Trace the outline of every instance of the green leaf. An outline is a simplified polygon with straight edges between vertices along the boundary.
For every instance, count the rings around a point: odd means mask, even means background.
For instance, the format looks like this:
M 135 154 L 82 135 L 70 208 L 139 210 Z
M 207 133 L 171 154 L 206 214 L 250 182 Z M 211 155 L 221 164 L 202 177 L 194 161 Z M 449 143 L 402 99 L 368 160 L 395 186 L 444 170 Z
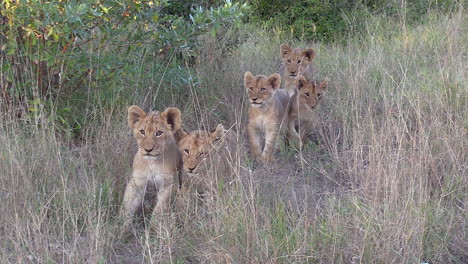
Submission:
M 80 14 L 85 14 L 87 9 L 87 5 L 84 3 L 83 3 L 79 5 L 77 9 L 77 13 Z
M 54 32 L 53 34 L 53 38 L 55 42 L 59 42 L 59 35 Z
M 92 11 L 92 13 L 93 15 L 99 17 L 103 15 L 103 13 L 95 9 Z
M 105 14 L 108 14 L 109 10 L 109 9 L 104 6 L 105 5 L 100 4 L 99 5 Z

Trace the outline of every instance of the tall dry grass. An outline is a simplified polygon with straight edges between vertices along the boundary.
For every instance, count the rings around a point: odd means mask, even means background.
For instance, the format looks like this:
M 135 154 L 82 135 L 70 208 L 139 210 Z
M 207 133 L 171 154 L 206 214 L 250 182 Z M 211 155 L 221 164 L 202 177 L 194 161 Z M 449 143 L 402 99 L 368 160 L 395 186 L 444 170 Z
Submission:
M 136 238 L 127 240 L 119 236 L 121 220 L 116 216 L 125 183 L 131 170 L 131 160 L 135 149 L 133 140 L 125 126 L 125 104 L 113 113 L 98 113 L 98 119 L 106 120 L 106 126 L 90 127 L 95 133 L 79 146 L 54 134 L 54 124 L 44 117 L 28 125 L 12 120 L 3 120 L 0 132 L 0 178 L 1 182 L 0 225 L 0 262 L 41 263 L 345 263 L 464 263 L 468 262 L 467 209 L 467 101 L 466 65 L 467 15 L 462 11 L 446 16 L 431 14 L 424 25 L 412 28 L 378 17 L 368 20 L 365 36 L 349 38 L 346 45 L 290 42 L 293 46 L 313 46 L 317 51 L 317 78 L 329 77 L 331 85 L 325 100 L 317 112 L 322 122 L 316 141 L 307 146 L 300 161 L 297 153 L 283 147 L 276 164 L 266 168 L 254 163 L 244 154 L 245 167 L 231 186 L 226 186 L 212 205 L 189 204 L 158 222 L 154 229 L 139 227 Z M 238 48 L 226 53 L 222 43 L 211 42 L 201 57 L 197 75 L 202 85 L 189 88 L 190 99 L 182 105 L 185 129 L 212 128 L 217 123 L 235 127 L 242 139 L 245 120 L 245 92 L 241 85 L 244 71 L 267 74 L 279 71 L 279 44 L 284 41 L 284 32 L 266 32 L 251 28 L 242 34 L 243 43 Z

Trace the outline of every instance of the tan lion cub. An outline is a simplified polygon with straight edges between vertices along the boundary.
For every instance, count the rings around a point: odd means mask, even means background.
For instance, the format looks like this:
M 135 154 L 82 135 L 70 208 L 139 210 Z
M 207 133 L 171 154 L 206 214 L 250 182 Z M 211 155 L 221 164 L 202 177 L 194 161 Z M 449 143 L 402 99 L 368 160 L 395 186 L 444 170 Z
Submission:
M 293 96 L 296 85 L 295 81 L 296 81 L 297 76 L 301 75 L 305 76 L 309 80 L 313 80 L 313 67 L 312 62 L 315 56 L 315 52 L 312 48 L 305 49 L 295 48 L 291 48 L 286 44 L 280 44 L 280 53 L 283 60 L 284 67 L 282 76 L 283 80 L 283 88 L 288 92 L 289 96 Z
M 230 180 L 236 163 L 237 155 L 237 138 L 236 133 L 230 130 L 225 130 L 222 124 L 218 124 L 216 128 L 213 132 L 202 130 L 196 130 L 189 133 L 182 133 L 181 139 L 178 145 L 183 159 L 183 169 L 185 173 L 184 181 L 184 185 L 189 188 L 194 188 L 199 194 L 215 193 L 218 185 L 218 181 L 223 180 Z
M 319 102 L 322 98 L 327 88 L 328 83 L 326 79 L 321 82 L 311 80 L 313 81 L 308 81 L 304 76 L 300 75 L 296 81 L 296 90 L 291 100 L 291 105 L 289 113 L 289 125 L 288 123 L 289 132 L 298 138 L 301 148 L 304 143 L 305 138 L 311 133 L 317 121 L 313 111 L 317 106 Z
M 181 113 L 179 109 L 175 108 L 169 108 L 161 113 L 157 111 L 146 113 L 139 107 L 134 105 L 128 108 L 128 125 L 132 130 L 138 145 L 138 150 L 134 157 L 132 177 L 128 183 L 124 195 L 122 213 L 125 216 L 124 227 L 128 228 L 132 223 L 133 216 L 141 204 L 145 194 L 147 186 L 151 185 L 155 186 L 158 191 L 156 205 L 153 211 L 153 215 L 167 211 L 170 203 L 171 193 L 174 187 L 181 183 L 181 177 L 178 173 L 181 166 L 181 158 L 174 138 L 174 134 L 181 126 Z
M 248 134 L 252 153 L 256 159 L 260 159 L 265 162 L 271 161 L 273 155 L 277 137 L 282 127 L 287 125 L 289 96 L 284 90 L 280 89 L 281 81 L 281 76 L 277 73 L 273 74 L 268 77 L 261 75 L 253 76 L 251 72 L 246 72 L 244 76 L 244 85 L 247 90 L 250 106 L 248 112 Z M 259 130 L 264 134 L 264 141 L 258 133 Z

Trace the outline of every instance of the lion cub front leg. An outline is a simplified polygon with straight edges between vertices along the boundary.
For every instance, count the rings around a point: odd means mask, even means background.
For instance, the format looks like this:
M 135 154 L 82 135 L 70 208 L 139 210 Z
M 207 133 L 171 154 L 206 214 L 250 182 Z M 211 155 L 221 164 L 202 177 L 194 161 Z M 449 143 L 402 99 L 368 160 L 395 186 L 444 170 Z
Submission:
M 132 225 L 133 217 L 136 211 L 142 203 L 144 196 L 146 188 L 147 182 L 146 178 L 137 178 L 133 176 L 132 177 L 125 190 L 123 202 L 123 207 L 121 213 L 125 218 L 124 221 L 124 228 L 127 229 Z
M 302 149 L 303 144 L 303 140 L 302 135 L 300 135 L 296 129 L 296 123 L 298 120 L 297 118 L 293 118 L 289 120 L 288 125 L 288 132 L 289 136 L 291 135 L 298 140 L 299 148 Z
M 279 132 L 279 128 L 277 124 L 275 123 L 271 123 L 266 126 L 265 145 L 262 154 L 261 159 L 265 162 L 269 162 L 272 160 L 276 143 L 277 137 Z
M 256 159 L 260 159 L 262 154 L 261 147 L 260 137 L 257 132 L 258 128 L 255 124 L 249 123 L 248 126 L 247 131 L 248 129 L 248 134 L 251 147 L 251 150 L 253 155 Z
M 168 211 L 169 211 L 170 201 L 171 196 L 173 187 L 172 182 L 171 183 L 164 185 L 166 186 L 161 186 L 159 192 L 158 190 L 157 199 L 157 203 L 154 209 L 153 208 L 152 216 L 153 218 L 158 216 L 159 215 Z

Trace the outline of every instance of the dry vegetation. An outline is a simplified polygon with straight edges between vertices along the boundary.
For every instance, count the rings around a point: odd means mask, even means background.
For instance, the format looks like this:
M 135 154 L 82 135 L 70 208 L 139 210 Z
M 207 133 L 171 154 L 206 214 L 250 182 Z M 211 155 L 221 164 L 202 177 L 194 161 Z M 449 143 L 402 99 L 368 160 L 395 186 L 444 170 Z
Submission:
M 463 11 L 450 16 L 430 15 L 426 24 L 415 28 L 392 24 L 379 17 L 367 23 L 367 37 L 349 38 L 347 45 L 311 43 L 289 43 L 300 46 L 312 46 L 317 52 L 318 78 L 329 77 L 331 86 L 322 105 L 317 111 L 323 123 L 314 140 L 299 154 L 283 147 L 276 164 L 268 168 L 252 162 L 245 154 L 246 163 L 232 183 L 225 185 L 217 200 L 207 205 L 187 203 L 149 228 L 140 227 L 135 238 L 122 238 L 118 232 L 122 222 L 117 216 L 125 183 L 129 176 L 135 144 L 126 127 L 125 116 L 126 104 L 112 113 L 99 113 L 93 135 L 79 145 L 55 135 L 53 122 L 39 116 L 28 125 L 16 120 L 3 120 L 0 129 L 0 237 L 0 262 L 37 263 L 375 263 L 468 263 L 467 208 L 467 119 L 466 48 L 468 23 Z M 227 54 L 222 52 L 223 43 L 210 43 L 214 49 L 203 54 L 197 71 L 202 85 L 190 89 L 188 102 L 178 102 L 187 129 L 196 129 L 198 125 L 213 128 L 218 121 L 239 131 L 244 141 L 246 97 L 242 84 L 243 72 L 268 74 L 278 71 L 281 34 L 251 30 L 240 47 Z

